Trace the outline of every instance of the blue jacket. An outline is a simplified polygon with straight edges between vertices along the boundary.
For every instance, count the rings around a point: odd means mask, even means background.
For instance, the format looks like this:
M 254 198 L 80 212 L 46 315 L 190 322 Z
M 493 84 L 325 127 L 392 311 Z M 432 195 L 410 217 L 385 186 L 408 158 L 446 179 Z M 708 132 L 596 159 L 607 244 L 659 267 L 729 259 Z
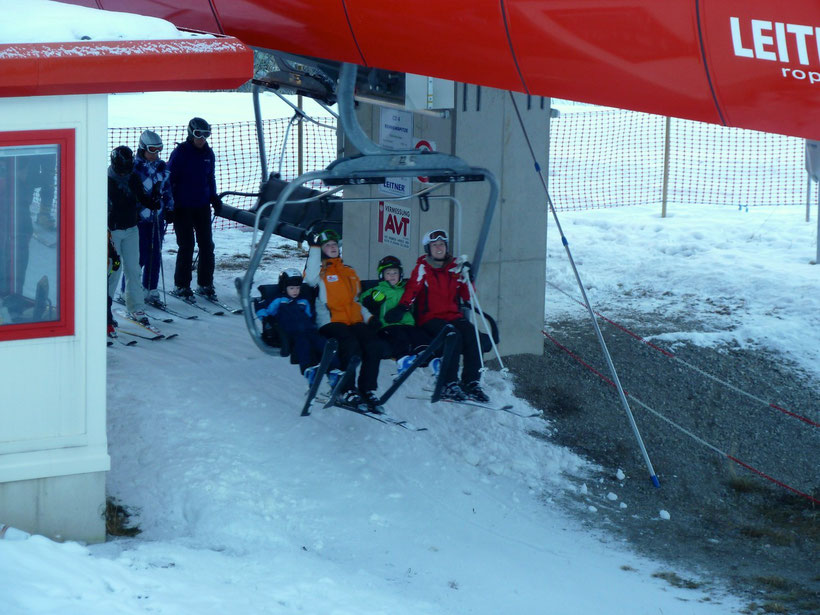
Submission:
M 215 156 L 207 141 L 201 149 L 196 147 L 189 139 L 175 147 L 168 161 L 168 167 L 170 171 L 170 180 L 175 208 L 191 208 L 208 207 L 212 198 L 217 195 L 215 179 Z
M 134 173 L 141 179 L 145 193 L 151 196 L 155 195 L 160 199 L 161 207 L 158 213 L 162 215 L 165 211 L 173 211 L 174 203 L 170 181 L 170 173 L 165 162 L 158 158 L 153 161 L 148 161 L 138 153 L 135 159 Z M 141 222 L 150 222 L 151 210 L 143 207 L 139 214 Z
M 257 311 L 257 317 L 261 319 L 267 316 L 275 317 L 284 331 L 290 334 L 302 333 L 316 329 L 316 327 L 309 301 L 298 297 L 294 299 L 285 296 L 274 299 L 267 307 Z

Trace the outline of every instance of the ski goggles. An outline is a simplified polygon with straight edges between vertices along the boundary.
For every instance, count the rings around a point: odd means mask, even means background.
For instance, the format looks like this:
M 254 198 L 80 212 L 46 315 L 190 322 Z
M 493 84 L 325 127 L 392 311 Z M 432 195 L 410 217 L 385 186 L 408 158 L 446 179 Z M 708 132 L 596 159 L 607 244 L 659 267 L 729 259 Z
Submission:
M 147 145 L 145 150 L 149 153 L 154 154 L 159 153 L 163 150 L 163 146 L 161 145 Z
M 429 233 L 429 241 L 433 241 L 442 240 L 446 242 L 448 241 L 447 233 L 443 230 L 434 230 Z
M 191 131 L 193 132 L 192 133 L 195 138 L 201 138 L 206 139 L 210 137 L 211 135 L 211 131 L 209 130 L 199 129 L 195 129 Z

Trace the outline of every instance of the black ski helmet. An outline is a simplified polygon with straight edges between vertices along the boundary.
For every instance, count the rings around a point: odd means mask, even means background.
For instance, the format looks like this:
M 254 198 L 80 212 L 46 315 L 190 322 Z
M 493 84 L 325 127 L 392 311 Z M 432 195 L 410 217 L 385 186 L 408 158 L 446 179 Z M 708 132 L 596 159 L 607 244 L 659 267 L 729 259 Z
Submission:
M 189 122 L 187 127 L 188 137 L 192 139 L 195 138 L 209 138 L 211 134 L 211 126 L 207 121 L 199 117 L 194 117 Z
M 449 238 L 447 232 L 442 229 L 436 229 L 430 231 L 423 236 L 423 247 L 426 254 L 430 257 L 430 248 L 429 246 L 431 242 L 440 240 L 445 242 L 449 248 Z
M 132 150 L 126 146 L 119 146 L 113 149 L 110 156 L 112 167 L 117 174 L 126 174 L 132 172 L 134 165 L 134 155 Z
M 285 293 L 287 286 L 301 286 L 303 279 L 302 275 L 296 268 L 288 268 L 280 273 L 278 284 L 280 292 Z
M 384 271 L 388 269 L 395 268 L 399 270 L 399 279 L 401 280 L 403 276 L 403 268 L 401 262 L 396 256 L 389 255 L 382 258 L 378 263 L 377 267 L 378 279 L 380 280 L 384 280 Z
M 156 132 L 149 130 L 142 131 L 139 141 L 139 147 L 138 149 L 144 152 L 147 151 L 151 153 L 157 153 L 163 150 L 163 143 L 161 137 Z

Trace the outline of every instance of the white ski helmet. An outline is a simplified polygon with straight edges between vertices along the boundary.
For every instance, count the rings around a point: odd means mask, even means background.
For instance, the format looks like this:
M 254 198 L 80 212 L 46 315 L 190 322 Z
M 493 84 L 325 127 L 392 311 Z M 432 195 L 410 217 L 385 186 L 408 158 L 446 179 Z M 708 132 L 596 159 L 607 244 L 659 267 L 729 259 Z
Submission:
M 162 140 L 158 134 L 150 130 L 146 130 L 142 132 L 139 141 L 139 150 L 146 151 L 150 153 L 159 153 L 163 148 L 163 144 Z
M 442 229 L 434 229 L 425 234 L 422 242 L 424 250 L 427 255 L 430 255 L 430 249 L 429 245 L 431 242 L 440 240 L 445 242 L 449 249 L 449 238 L 447 232 Z

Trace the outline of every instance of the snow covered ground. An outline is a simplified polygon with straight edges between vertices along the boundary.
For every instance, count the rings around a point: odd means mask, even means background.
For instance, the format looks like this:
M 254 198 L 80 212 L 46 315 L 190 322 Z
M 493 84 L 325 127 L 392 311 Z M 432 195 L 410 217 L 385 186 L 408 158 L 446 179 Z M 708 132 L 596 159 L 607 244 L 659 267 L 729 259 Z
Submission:
M 340 410 L 316 410 L 309 419 L 298 414 L 305 386 L 294 365 L 263 354 L 250 342 L 241 316 L 204 317 L 160 326 L 179 335 L 178 339 L 109 348 L 108 381 L 109 448 L 112 460 L 108 492 L 131 510 L 143 534 L 94 546 L 55 542 L 10 529 L 0 543 L 0 610 L 5 615 L 298 613 L 349 614 L 559 614 L 700 615 L 738 612 L 743 603 L 705 582 L 701 589 L 681 589 L 651 575 L 669 566 L 639 557 L 609 537 L 591 532 L 555 504 L 590 468 L 581 458 L 549 442 L 549 426 L 540 420 L 458 406 L 440 407 L 396 395 L 387 410 L 430 430 L 414 434 Z M 667 339 L 766 345 L 786 352 L 808 371 L 818 374 L 818 268 L 806 264 L 814 255 L 813 228 L 796 209 L 736 210 L 688 207 L 665 219 L 645 207 L 562 214 L 565 230 L 595 306 L 682 314 L 715 330 L 671 332 Z M 154 104 L 156 99 L 131 95 L 112 97 L 112 126 L 183 123 L 192 113 L 225 122 L 234 110 L 251 105 L 226 105 L 204 94 L 177 105 Z M 573 294 L 574 282 L 554 228 L 550 226 L 548 280 Z M 249 234 L 235 229 L 217 234 L 218 262 L 231 263 L 248 250 Z M 529 410 L 498 374 L 490 373 L 486 386 L 494 401 Z M 272 282 L 282 268 L 301 262 L 291 250 L 258 273 L 257 283 Z M 548 313 L 580 312 L 568 298 L 548 288 Z M 224 267 L 217 272 L 217 291 L 233 301 L 232 280 L 243 271 Z M 609 502 L 591 478 L 585 488 L 591 501 Z M 415 373 L 406 388 L 418 394 L 429 378 Z M 657 511 L 645 524 L 661 524 L 675 510 Z M 381 388 L 389 383 L 392 362 L 383 363 Z M 606 468 L 623 480 L 650 481 Z M 165 254 L 166 272 L 173 267 L 173 255 Z
M 816 258 L 817 206 L 812 209 L 810 222 L 806 222 L 804 207 L 758 207 L 742 210 L 725 206 L 672 205 L 667 218 L 661 218 L 659 206 L 619 208 L 561 214 L 559 218 L 594 308 L 610 315 L 627 314 L 640 321 L 640 315 L 651 315 L 654 321 L 670 321 L 669 332 L 653 337 L 671 347 L 679 340 L 707 346 L 730 343 L 746 348 L 764 346 L 785 354 L 809 374 L 820 379 L 820 267 L 808 264 Z M 549 226 L 547 281 L 578 300 L 581 296 L 554 223 Z M 549 285 L 546 293 L 547 315 L 553 319 L 568 315 L 586 317 L 581 306 Z M 689 321 L 692 329 L 678 330 L 671 321 Z
M 109 348 L 109 445 L 112 461 L 108 492 L 135 511 L 142 535 L 91 547 L 10 533 L 0 544 L 0 598 L 6 615 L 41 613 L 351 613 L 548 613 L 698 614 L 731 612 L 740 606 L 734 598 L 672 587 L 652 575 L 669 567 L 638 557 L 607 537 L 589 532 L 551 502 L 573 487 L 566 475 L 584 476 L 589 467 L 573 454 L 529 433 L 549 434 L 542 420 L 456 406 L 439 407 L 398 395 L 389 404 L 389 412 L 429 428 L 428 432 L 412 433 L 339 410 L 316 410 L 309 419 L 298 416 L 305 386 L 296 368 L 284 360 L 262 355 L 250 341 L 241 316 L 204 316 L 198 320 L 160 325 L 178 339 Z M 217 236 L 220 260 L 245 251 L 249 234 L 233 229 Z M 488 375 L 488 388 L 494 400 L 528 411 L 497 373 Z M 256 278 L 260 283 L 272 280 L 281 268 L 298 262 L 298 256 L 278 260 Z M 234 272 L 222 270 L 217 289 L 228 299 Z M 408 382 L 410 392 L 420 393 L 430 376 L 417 373 Z M 606 505 L 606 495 L 589 482 L 589 493 Z M 388 384 L 393 362 L 384 362 L 382 387 Z M 661 511 L 646 524 L 663 522 Z

